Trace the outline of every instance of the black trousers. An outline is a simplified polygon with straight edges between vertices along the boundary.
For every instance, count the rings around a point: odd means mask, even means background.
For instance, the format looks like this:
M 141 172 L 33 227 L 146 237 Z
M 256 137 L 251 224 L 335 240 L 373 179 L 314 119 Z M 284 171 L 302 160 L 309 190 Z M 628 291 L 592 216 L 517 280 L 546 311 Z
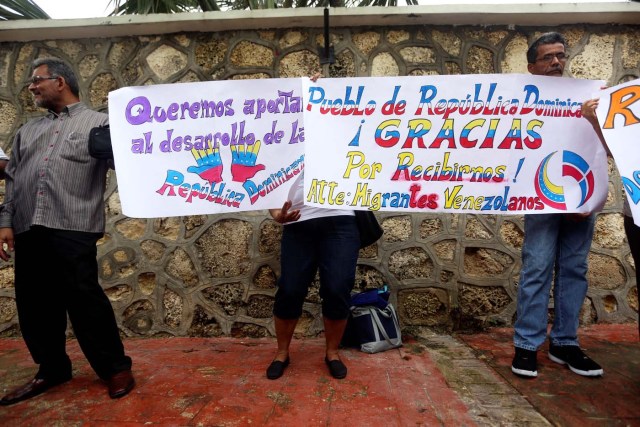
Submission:
M 640 299 L 640 228 L 634 222 L 632 217 L 624 215 L 624 225 L 627 238 L 630 249 L 631 254 L 634 261 L 636 272 L 636 285 L 638 293 Z M 639 333 L 640 331 L 640 320 L 639 322 Z
M 96 244 L 102 234 L 52 229 L 34 225 L 29 231 L 15 235 L 15 290 L 19 321 L 23 337 L 35 362 L 40 365 L 37 377 L 53 380 L 71 378 L 71 363 L 65 349 L 67 320 L 68 315 L 80 347 L 94 370 L 100 378 L 107 379 L 115 373 L 131 368 L 131 359 L 125 354 L 112 307 L 98 281 L 97 249 Z

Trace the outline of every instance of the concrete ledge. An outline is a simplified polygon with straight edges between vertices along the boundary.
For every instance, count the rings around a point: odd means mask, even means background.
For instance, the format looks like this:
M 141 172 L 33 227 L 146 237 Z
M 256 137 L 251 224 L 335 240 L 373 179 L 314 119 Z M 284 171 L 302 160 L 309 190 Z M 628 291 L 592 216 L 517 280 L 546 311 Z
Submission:
M 421 6 L 345 8 L 332 8 L 330 12 L 330 24 L 332 28 L 345 27 L 427 25 L 495 25 L 550 26 L 570 24 L 640 24 L 640 2 L 546 3 L 499 5 L 489 2 L 469 2 L 449 5 L 441 2 Z M 24 20 L 0 22 L 0 42 L 92 38 L 150 35 L 183 32 L 204 32 L 308 27 L 323 27 L 323 8 L 300 8 L 296 9 L 282 9 L 145 15 L 133 15 L 104 18 L 57 20 Z

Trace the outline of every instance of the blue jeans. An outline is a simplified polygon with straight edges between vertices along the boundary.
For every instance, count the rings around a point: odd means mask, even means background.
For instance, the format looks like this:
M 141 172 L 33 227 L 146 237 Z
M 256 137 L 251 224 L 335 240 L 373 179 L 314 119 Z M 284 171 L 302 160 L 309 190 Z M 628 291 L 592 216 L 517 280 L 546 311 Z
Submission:
M 544 343 L 547 333 L 548 309 L 552 279 L 555 270 L 554 290 L 554 320 L 550 335 L 551 344 L 560 346 L 578 345 L 577 332 L 579 321 L 579 313 L 587 293 L 587 261 L 595 225 L 595 213 L 584 219 L 576 219 L 564 214 L 538 214 L 525 216 L 525 234 L 522 252 L 522 264 L 517 301 L 517 317 L 514 327 L 514 346 L 529 350 L 536 350 Z
M 302 315 L 303 305 L 309 289 L 318 271 L 320 282 L 319 294 L 322 300 L 322 317 L 333 320 L 346 320 L 350 313 L 350 293 L 354 285 L 359 251 L 359 233 L 354 216 L 328 216 L 285 225 L 281 243 L 281 276 L 278 282 L 273 311 L 274 315 L 282 319 L 297 319 Z

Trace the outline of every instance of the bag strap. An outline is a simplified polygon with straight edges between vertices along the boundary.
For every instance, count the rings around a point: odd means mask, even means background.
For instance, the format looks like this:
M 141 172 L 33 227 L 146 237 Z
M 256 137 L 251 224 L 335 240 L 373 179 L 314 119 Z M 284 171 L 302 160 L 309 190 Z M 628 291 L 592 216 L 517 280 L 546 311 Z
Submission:
M 380 320 L 378 316 L 378 312 L 379 311 L 374 308 L 369 308 L 369 310 L 380 333 L 383 337 L 390 345 L 394 345 L 385 329 Z M 394 324 L 395 326 L 395 321 Z
M 393 321 L 396 332 L 397 337 L 401 338 L 401 333 L 400 329 L 399 322 L 396 311 L 392 304 L 388 304 L 387 308 L 391 311 L 391 314 L 393 318 Z

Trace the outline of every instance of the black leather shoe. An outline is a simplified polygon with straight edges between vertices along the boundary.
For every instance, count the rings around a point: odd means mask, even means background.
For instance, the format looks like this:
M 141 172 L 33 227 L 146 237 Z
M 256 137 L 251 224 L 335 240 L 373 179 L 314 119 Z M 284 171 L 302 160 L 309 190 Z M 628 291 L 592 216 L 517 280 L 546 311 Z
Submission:
M 131 370 L 125 370 L 115 374 L 107 381 L 108 387 L 109 396 L 113 399 L 122 397 L 126 395 L 133 389 L 135 385 L 135 381 L 133 376 Z
M 330 374 L 337 379 L 344 379 L 347 375 L 347 368 L 340 359 L 332 360 L 328 360 L 325 356 L 325 362 L 329 369 Z
M 268 379 L 274 380 L 280 378 L 283 374 L 285 370 L 288 366 L 290 362 L 289 356 L 285 361 L 280 361 L 276 360 L 272 361 L 267 369 L 266 374 Z
M 0 399 L 0 405 L 6 406 L 7 405 L 11 405 L 36 396 L 55 386 L 70 380 L 71 377 L 65 379 L 54 381 L 45 379 L 35 378 L 22 386 L 15 389 Z

